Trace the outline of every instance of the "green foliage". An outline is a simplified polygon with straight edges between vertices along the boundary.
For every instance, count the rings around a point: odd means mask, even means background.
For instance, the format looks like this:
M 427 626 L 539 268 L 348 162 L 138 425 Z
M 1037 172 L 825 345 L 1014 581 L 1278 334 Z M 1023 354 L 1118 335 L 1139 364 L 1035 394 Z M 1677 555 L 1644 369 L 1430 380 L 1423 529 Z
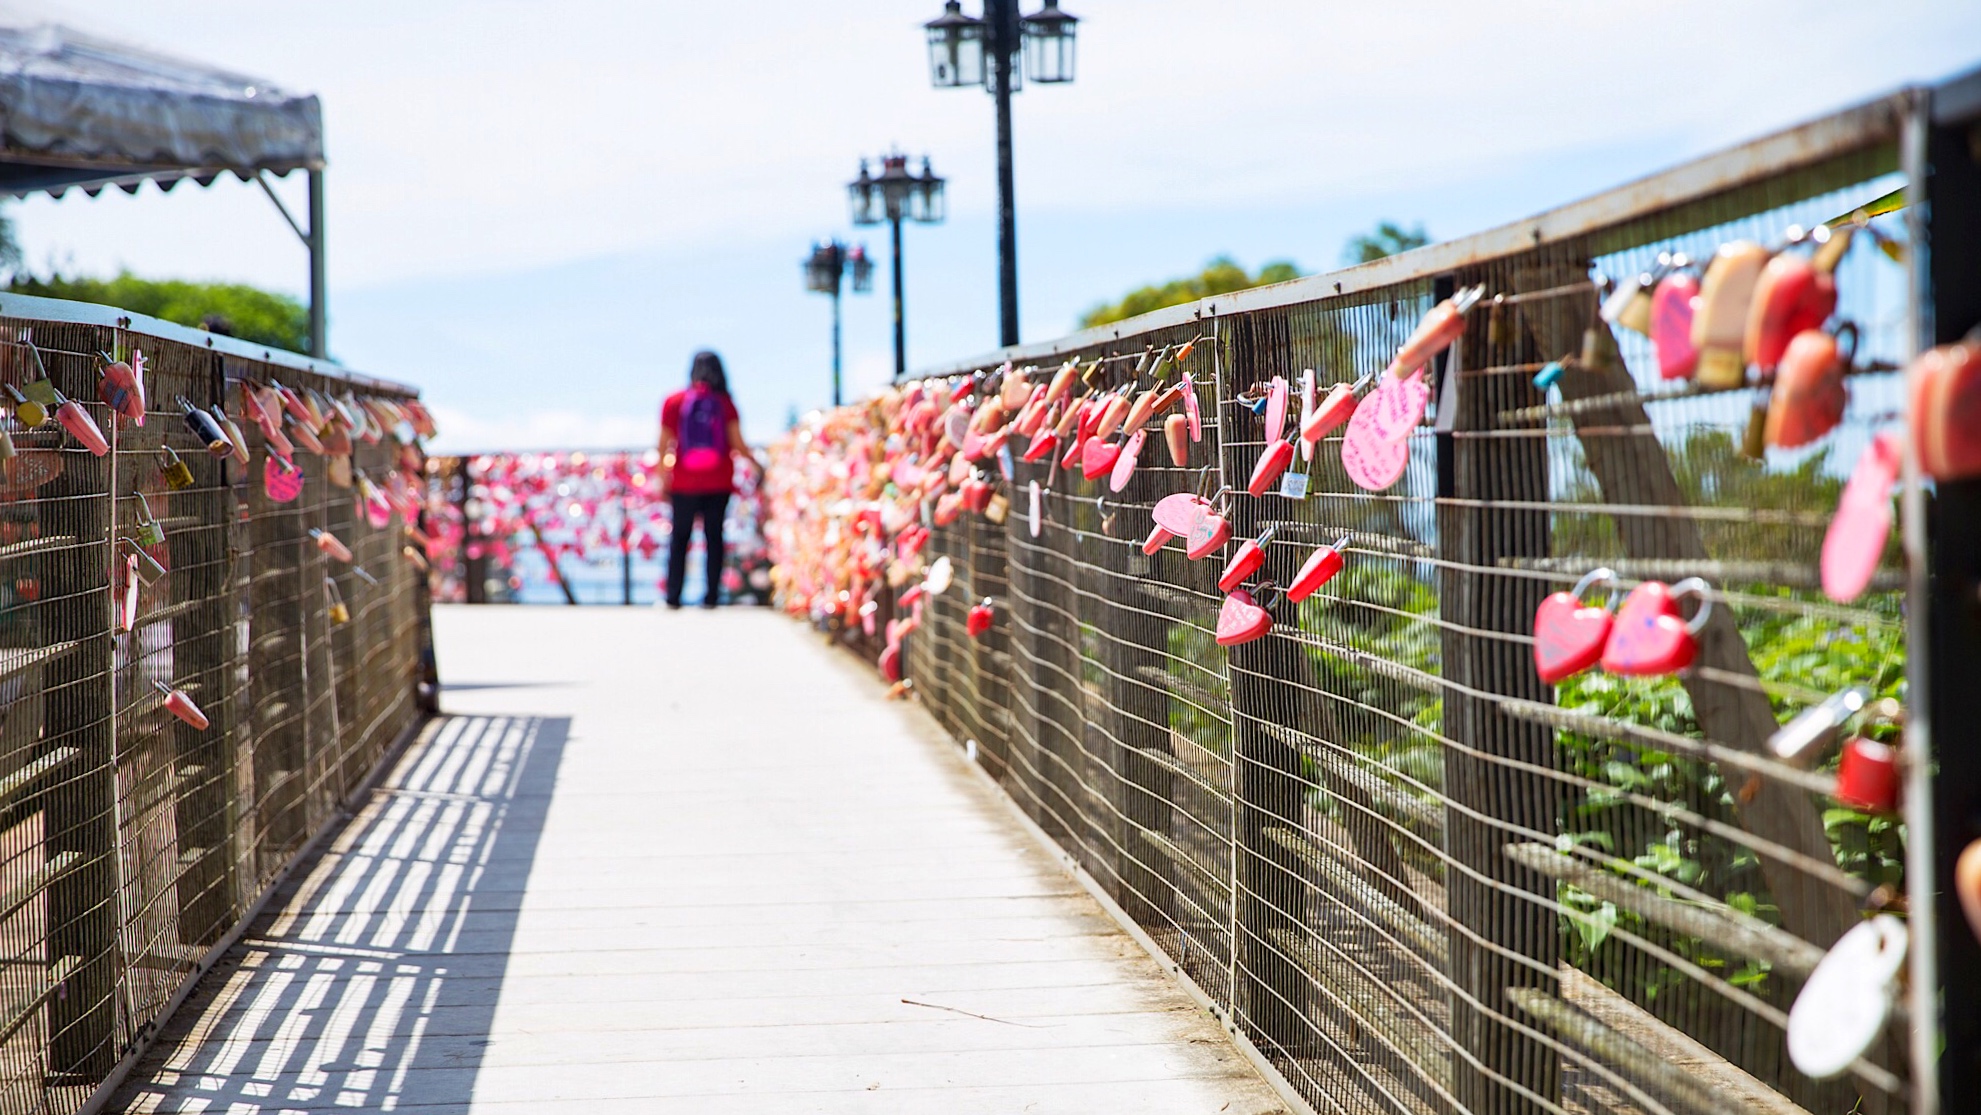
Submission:
M 1269 262 L 1254 276 L 1227 256 L 1219 256 L 1208 263 L 1199 274 L 1133 290 L 1118 302 L 1094 307 L 1080 319 L 1080 326 L 1084 328 L 1117 322 L 1165 307 L 1193 302 L 1203 298 L 1264 285 L 1288 281 L 1300 277 L 1301 273 L 1295 264 L 1285 261 Z
M 309 316 L 307 307 L 295 299 L 244 285 L 144 279 L 125 271 L 110 280 L 80 277 L 16 275 L 9 285 L 13 293 L 102 304 L 196 328 L 205 327 L 212 318 L 224 326 L 220 331 L 250 342 L 304 353 L 309 348 Z
M 1352 264 L 1367 263 L 1427 245 L 1432 241 L 1421 222 L 1413 228 L 1407 229 L 1391 221 L 1381 221 L 1372 233 L 1355 236 L 1348 241 L 1344 253 L 1345 262 Z

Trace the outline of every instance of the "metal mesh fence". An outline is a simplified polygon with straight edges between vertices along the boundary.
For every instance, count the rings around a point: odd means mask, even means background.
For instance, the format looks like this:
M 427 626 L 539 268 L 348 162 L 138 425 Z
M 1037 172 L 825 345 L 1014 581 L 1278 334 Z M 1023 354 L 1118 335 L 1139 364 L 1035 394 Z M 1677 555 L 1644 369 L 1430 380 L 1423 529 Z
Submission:
M 1844 605 L 1821 592 L 1818 555 L 1846 478 L 1876 431 L 1902 418 L 1902 368 L 1919 334 L 1905 212 L 1894 213 L 1907 95 L 1811 124 L 1503 230 L 1286 287 L 1242 294 L 936 370 L 944 403 L 966 375 L 994 393 L 999 364 L 1079 362 L 1094 390 L 1155 383 L 1149 367 L 1196 338 L 1185 363 L 1205 425 L 1185 467 L 1170 463 L 1159 426 L 1120 492 L 1045 457 L 988 480 L 1011 507 L 1001 522 L 967 513 L 932 531 L 926 544 L 879 561 L 786 605 L 847 630 L 863 597 L 892 602 L 939 557 L 954 567 L 953 586 L 922 594 L 901 667 L 923 702 L 1317 1112 L 1887 1112 L 1913 1102 L 1910 1040 L 1935 1040 L 1897 1004 L 1880 1040 L 1831 1080 L 1804 1076 L 1785 1054 L 1786 1014 L 1826 949 L 1872 912 L 1907 913 L 1905 823 L 1836 801 L 1836 759 L 1809 771 L 1777 760 L 1767 740 L 1799 712 L 1853 686 L 1900 703 L 1907 697 L 1906 570 L 1894 536 L 1866 593 Z M 1767 388 L 1664 380 L 1650 342 L 1599 317 L 1604 277 L 1633 277 L 1678 252 L 1700 261 L 1736 239 L 1768 244 L 1856 213 L 1865 218 L 1836 272 L 1837 316 L 1859 334 L 1842 425 L 1805 448 L 1753 450 Z M 1473 285 L 1485 290 L 1462 338 L 1430 367 L 1431 401 L 1393 486 L 1365 491 L 1344 470 L 1339 430 L 1291 470 L 1309 477 L 1305 495 L 1242 493 L 1267 440 L 1250 400 L 1272 379 L 1315 370 L 1321 390 L 1378 374 L 1433 304 Z M 1710 603 L 1691 668 L 1665 677 L 1623 677 L 1598 670 L 1543 684 L 1533 662 L 1537 607 L 1599 566 L 1615 570 L 1618 589 L 1697 576 Z M 1345 569 L 1302 604 L 1277 603 L 1268 635 L 1230 649 L 1216 644 L 1220 572 L 1242 542 L 1270 531 L 1259 581 L 1287 585 L 1315 547 L 1346 536 Z M 771 492 L 771 514 L 826 522 L 893 494 L 883 467 L 905 455 L 900 425 L 879 405 L 833 420 L 873 426 L 857 447 L 851 503 Z M 1230 488 L 1231 541 L 1204 560 L 1141 546 L 1161 497 Z M 786 473 L 833 476 L 804 437 L 783 447 Z M 973 638 L 967 611 L 987 597 L 996 619 Z M 1863 731 L 1897 743 L 1903 716 Z M 1535 375 L 1560 360 L 1560 380 L 1537 387 Z
M 296 498 L 278 503 L 264 491 L 262 432 L 242 418 L 253 466 L 212 456 L 184 422 L 178 399 L 240 417 L 240 383 L 282 381 L 296 390 L 405 399 L 404 388 L 319 374 L 300 358 L 249 358 L 239 343 L 210 344 L 175 326 L 136 326 L 113 310 L 23 298 L 0 303 L 0 383 L 24 389 L 45 379 L 90 417 L 110 444 L 95 456 L 55 419 L 29 430 L 15 406 L 4 421 L 16 453 L 0 467 L 0 856 L 0 1112 L 75 1112 L 102 1084 L 297 852 L 420 714 L 415 694 L 427 645 L 425 577 L 402 553 L 401 525 L 367 522 L 352 479 L 419 469 L 415 451 L 391 436 L 353 439 L 349 474 L 331 479 L 326 458 L 298 458 L 306 477 Z M 98 398 L 98 353 L 125 354 L 142 351 L 148 411 L 143 426 L 117 420 Z M 334 561 L 312 541 L 312 527 L 348 543 L 354 561 Z M 190 700 L 209 722 L 202 731 L 174 714 L 171 706 Z M 189 470 L 173 485 L 165 472 L 175 456 Z

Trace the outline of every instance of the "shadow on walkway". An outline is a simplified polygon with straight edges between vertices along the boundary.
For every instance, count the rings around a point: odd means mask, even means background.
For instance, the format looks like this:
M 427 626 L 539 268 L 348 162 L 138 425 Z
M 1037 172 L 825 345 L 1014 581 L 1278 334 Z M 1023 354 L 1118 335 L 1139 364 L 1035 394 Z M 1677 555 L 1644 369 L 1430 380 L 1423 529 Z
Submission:
M 335 1108 L 375 1111 L 421 1105 L 467 1108 L 481 1063 L 549 801 L 570 731 L 569 718 L 456 716 L 437 721 L 312 869 L 262 917 L 180 1013 L 120 1099 L 126 1111 L 257 1113 Z

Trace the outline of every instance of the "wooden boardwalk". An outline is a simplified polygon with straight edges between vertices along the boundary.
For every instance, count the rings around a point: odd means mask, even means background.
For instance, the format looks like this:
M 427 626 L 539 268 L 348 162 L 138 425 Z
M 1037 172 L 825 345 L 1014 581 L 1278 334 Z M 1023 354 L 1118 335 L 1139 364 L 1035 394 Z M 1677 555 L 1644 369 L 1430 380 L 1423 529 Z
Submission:
M 919 712 L 886 703 L 874 678 L 792 622 L 766 612 L 490 607 L 435 609 L 447 709 L 348 826 L 278 899 L 180 1012 L 112 1110 L 245 1114 L 324 1110 L 555 1113 L 1100 1113 L 1260 1115 L 1285 1109 L 1216 1026 L 1025 833 Z

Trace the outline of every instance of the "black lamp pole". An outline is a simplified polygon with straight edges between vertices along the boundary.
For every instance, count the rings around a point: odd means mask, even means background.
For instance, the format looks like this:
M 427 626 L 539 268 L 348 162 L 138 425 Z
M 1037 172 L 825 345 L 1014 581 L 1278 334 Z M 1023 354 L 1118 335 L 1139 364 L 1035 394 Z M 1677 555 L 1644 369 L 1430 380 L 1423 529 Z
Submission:
M 932 83 L 940 89 L 982 84 L 995 98 L 997 132 L 1000 343 L 1006 347 L 1019 343 L 1015 208 L 1011 100 L 1023 73 L 1040 85 L 1073 81 L 1077 18 L 1058 9 L 1058 0 L 1044 0 L 1041 11 L 1020 17 L 1016 0 L 983 0 L 983 19 L 963 15 L 960 0 L 945 0 L 944 14 L 924 25 L 930 53 Z
M 907 169 L 907 156 L 895 152 L 881 158 L 882 174 L 877 177 L 870 174 L 866 160 L 862 160 L 859 177 L 848 187 L 854 225 L 872 225 L 884 222 L 891 224 L 893 310 L 895 380 L 906 377 L 903 250 L 902 220 L 936 224 L 945 218 L 944 195 L 946 180 L 933 174 L 929 161 L 925 156 L 919 177 Z
M 841 299 L 842 278 L 850 267 L 852 274 L 852 286 L 855 293 L 870 292 L 872 265 L 863 246 L 850 248 L 835 239 L 823 244 L 814 243 L 810 256 L 803 263 L 807 290 L 828 294 L 832 300 L 832 405 L 837 407 L 843 404 L 841 342 Z

